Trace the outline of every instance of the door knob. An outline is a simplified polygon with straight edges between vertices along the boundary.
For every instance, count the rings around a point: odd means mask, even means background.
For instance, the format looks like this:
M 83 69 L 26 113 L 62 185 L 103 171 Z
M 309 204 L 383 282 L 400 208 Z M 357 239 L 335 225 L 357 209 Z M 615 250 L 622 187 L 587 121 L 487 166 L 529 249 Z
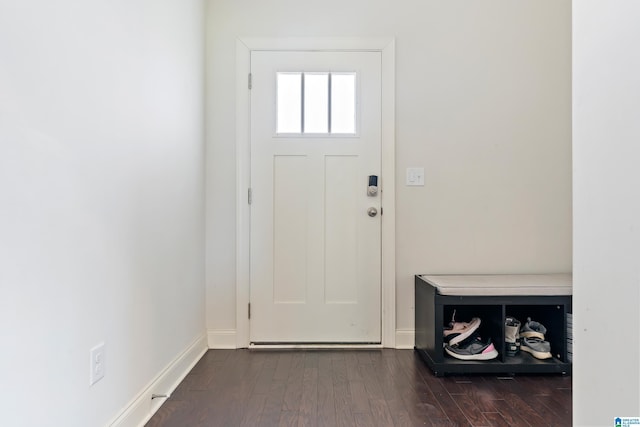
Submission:
M 370 207 L 367 211 L 368 215 L 371 217 L 375 217 L 377 214 L 378 213 L 376 208 L 374 207 Z

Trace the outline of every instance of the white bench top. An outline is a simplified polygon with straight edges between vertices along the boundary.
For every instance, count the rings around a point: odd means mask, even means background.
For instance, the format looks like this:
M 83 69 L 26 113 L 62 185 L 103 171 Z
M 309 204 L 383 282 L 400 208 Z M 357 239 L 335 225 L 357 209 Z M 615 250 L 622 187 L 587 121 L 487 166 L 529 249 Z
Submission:
M 421 275 L 420 277 L 428 283 L 437 288 L 439 294 L 453 296 L 518 296 L 522 295 L 533 296 L 557 296 L 572 295 L 572 273 L 558 273 L 556 274 L 535 274 L 513 275 L 509 274 L 499 275 Z

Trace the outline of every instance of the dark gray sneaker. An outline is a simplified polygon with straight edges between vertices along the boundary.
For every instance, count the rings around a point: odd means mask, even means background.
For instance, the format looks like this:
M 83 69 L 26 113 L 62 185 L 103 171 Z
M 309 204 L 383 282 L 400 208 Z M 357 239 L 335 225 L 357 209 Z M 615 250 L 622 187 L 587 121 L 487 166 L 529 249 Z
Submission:
M 482 341 L 478 334 L 475 334 L 457 345 L 446 345 L 445 348 L 446 353 L 455 358 L 462 360 L 482 360 L 480 361 L 495 359 L 499 354 L 489 339 L 486 343 Z
M 539 338 L 535 337 L 526 337 L 521 339 L 521 350 L 528 353 L 532 354 L 535 358 L 540 359 L 547 359 L 552 358 L 552 354 L 550 352 L 550 343 Z

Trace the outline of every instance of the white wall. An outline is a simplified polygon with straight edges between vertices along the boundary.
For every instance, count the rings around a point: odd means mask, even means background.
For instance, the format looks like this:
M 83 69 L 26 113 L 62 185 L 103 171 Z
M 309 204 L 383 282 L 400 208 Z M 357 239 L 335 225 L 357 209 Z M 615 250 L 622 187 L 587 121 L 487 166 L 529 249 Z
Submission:
M 209 0 L 207 19 L 207 290 L 207 328 L 222 335 L 235 332 L 235 91 L 235 38 L 244 37 L 394 36 L 396 40 L 397 329 L 413 330 L 413 275 L 417 273 L 510 273 L 571 271 L 571 4 L 569 0 L 490 0 L 479 2 L 426 0 L 395 2 L 379 0 L 327 1 L 311 3 L 288 0 L 259 1 Z M 423 187 L 404 186 L 406 167 L 425 166 L 427 184 Z
M 603 2 L 596 0 L 573 1 L 573 124 L 574 204 L 574 422 L 580 426 L 596 426 L 613 425 L 614 417 L 640 417 L 640 337 L 638 333 L 640 292 L 640 160 L 640 54 L 636 46 L 640 36 L 640 3 L 633 0 L 619 0 Z
M 174 359 L 204 333 L 204 191 L 203 152 L 204 38 L 203 3 L 199 0 L 73 1 L 0 1 L 0 384 L 0 425 L 11 426 L 98 426 L 107 424 Z M 89 388 L 89 349 L 103 340 L 106 344 L 106 377 Z

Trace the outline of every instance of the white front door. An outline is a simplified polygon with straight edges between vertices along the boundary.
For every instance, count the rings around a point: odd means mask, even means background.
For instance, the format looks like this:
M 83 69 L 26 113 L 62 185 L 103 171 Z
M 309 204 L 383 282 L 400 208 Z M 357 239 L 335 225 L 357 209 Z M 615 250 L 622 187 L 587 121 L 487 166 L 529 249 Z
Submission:
M 254 51 L 251 55 L 251 161 L 250 252 L 250 342 L 259 343 L 381 343 L 381 195 L 368 193 L 368 185 L 377 178 L 381 186 L 381 52 L 310 52 Z

